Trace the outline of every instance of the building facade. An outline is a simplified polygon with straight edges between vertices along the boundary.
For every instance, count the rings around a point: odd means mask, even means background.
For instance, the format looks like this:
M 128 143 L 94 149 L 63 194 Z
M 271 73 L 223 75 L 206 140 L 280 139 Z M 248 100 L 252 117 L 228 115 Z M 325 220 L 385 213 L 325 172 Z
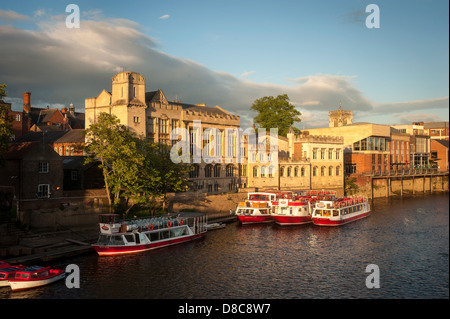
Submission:
M 232 114 L 217 106 L 211 107 L 204 104 L 189 104 L 178 101 L 172 101 L 168 100 L 161 89 L 154 91 L 146 92 L 144 77 L 138 73 L 129 71 L 117 73 L 112 79 L 112 88 L 111 92 L 104 90 L 96 97 L 85 99 L 86 128 L 95 123 L 100 113 L 104 112 L 117 116 L 120 122 L 136 132 L 139 136 L 147 138 L 153 142 L 174 145 L 179 141 L 175 139 L 171 140 L 171 131 L 178 128 L 185 130 L 189 136 L 189 149 L 191 162 L 194 169 L 189 176 L 194 189 L 209 193 L 216 193 L 237 190 L 239 183 L 239 177 L 244 174 L 241 166 L 237 163 L 236 156 L 237 141 L 234 134 L 226 135 L 227 130 L 237 130 L 240 126 L 240 117 Z M 195 148 L 211 154 L 217 158 L 210 162 L 203 159 L 198 163 L 194 163 L 193 157 Z M 231 163 L 225 163 L 225 154 L 231 154 Z M 211 132 L 211 128 L 219 131 Z M 213 143 L 215 147 L 210 147 Z

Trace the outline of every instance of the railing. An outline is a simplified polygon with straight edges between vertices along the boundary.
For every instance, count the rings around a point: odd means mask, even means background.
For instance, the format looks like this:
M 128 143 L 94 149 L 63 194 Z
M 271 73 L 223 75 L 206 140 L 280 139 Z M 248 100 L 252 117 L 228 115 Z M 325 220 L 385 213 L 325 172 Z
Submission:
M 438 172 L 438 168 L 434 167 L 432 168 L 419 168 L 401 169 L 385 171 L 377 171 L 379 170 L 372 171 L 372 176 L 409 176 L 422 175 L 426 175 L 437 174 Z

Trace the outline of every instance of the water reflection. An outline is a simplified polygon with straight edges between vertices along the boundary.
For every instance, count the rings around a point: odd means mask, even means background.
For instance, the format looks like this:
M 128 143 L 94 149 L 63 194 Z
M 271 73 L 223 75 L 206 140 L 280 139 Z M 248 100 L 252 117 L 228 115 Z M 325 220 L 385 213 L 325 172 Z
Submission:
M 71 258 L 60 262 L 62 267 L 71 262 L 79 265 L 81 274 L 80 289 L 67 289 L 63 282 L 27 292 L 12 293 L 4 289 L 0 289 L 0 298 L 233 298 L 448 298 L 448 247 L 449 241 L 448 196 L 445 194 L 410 198 L 392 199 L 381 198 L 374 201 L 371 217 L 339 227 L 321 227 L 310 224 L 295 226 L 229 224 L 226 228 L 208 233 L 205 239 L 135 255 L 109 257 L 99 257 L 93 254 Z M 367 275 L 365 271 L 367 264 L 376 264 L 380 267 L 381 289 L 369 289 L 364 285 Z

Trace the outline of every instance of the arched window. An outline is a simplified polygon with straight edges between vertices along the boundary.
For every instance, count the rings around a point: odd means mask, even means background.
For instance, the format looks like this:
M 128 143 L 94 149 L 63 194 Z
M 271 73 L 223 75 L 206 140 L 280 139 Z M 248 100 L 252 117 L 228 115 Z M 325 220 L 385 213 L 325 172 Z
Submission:
M 280 167 L 280 177 L 284 177 L 284 167 L 282 167 L 284 166 Z
M 339 176 L 340 174 L 340 166 L 337 166 L 336 169 L 336 176 Z
M 257 177 L 258 175 L 258 166 L 254 166 L 253 169 L 253 177 Z
M 316 165 L 313 169 L 313 176 L 317 176 L 318 174 L 318 168 Z
M 291 169 L 293 168 L 289 167 L 287 169 L 287 177 L 290 177 L 291 175 Z
M 325 166 L 322 166 L 321 169 L 321 176 L 325 176 L 325 168 L 326 170 Z
M 297 177 L 298 175 L 298 167 L 295 167 L 294 170 L 294 176 Z
M 301 176 L 305 176 L 305 169 L 303 166 L 301 169 Z
M 329 171 L 328 175 L 331 176 L 333 175 L 333 167 L 331 166 L 329 167 Z

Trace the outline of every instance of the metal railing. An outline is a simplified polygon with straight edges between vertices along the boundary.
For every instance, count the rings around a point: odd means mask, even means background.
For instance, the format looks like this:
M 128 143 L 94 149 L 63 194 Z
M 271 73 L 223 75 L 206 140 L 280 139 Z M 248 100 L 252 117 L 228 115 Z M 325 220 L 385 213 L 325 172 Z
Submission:
M 407 176 L 424 175 L 428 175 L 437 174 L 438 172 L 438 168 L 436 167 L 431 167 L 427 168 L 417 168 L 401 169 L 397 169 L 385 171 L 380 171 L 378 170 L 372 171 L 372 176 Z

